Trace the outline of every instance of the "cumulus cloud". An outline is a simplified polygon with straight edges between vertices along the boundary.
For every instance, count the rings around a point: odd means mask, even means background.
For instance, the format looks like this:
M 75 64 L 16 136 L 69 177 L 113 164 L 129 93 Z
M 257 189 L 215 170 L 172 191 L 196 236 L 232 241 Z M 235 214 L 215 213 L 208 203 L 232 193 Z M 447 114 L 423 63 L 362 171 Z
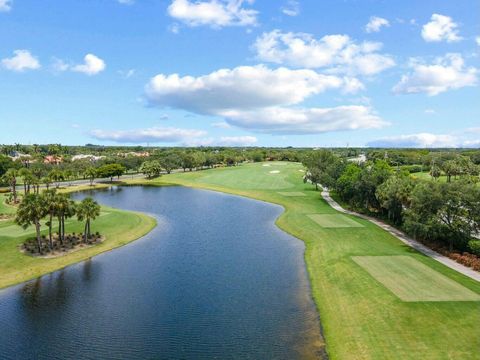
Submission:
M 295 70 L 284 68 L 270 69 L 262 65 L 255 66 L 243 66 L 230 69 L 221 69 L 206 75 L 197 77 L 187 76 L 181 77 L 177 74 L 166 75 L 160 74 L 151 79 L 146 88 L 146 95 L 151 104 L 182 109 L 203 114 L 218 114 L 221 110 L 234 109 L 249 109 L 280 105 L 291 105 L 300 103 L 310 96 L 318 94 L 330 89 L 342 89 L 346 84 L 348 89 L 358 87 L 350 78 L 346 80 L 336 76 L 320 74 L 312 70 L 305 69 Z
M 192 139 L 204 136 L 208 133 L 204 132 L 206 131 L 193 129 L 185 129 L 169 127 L 151 127 L 153 128 L 126 130 L 93 130 L 89 133 L 94 139 L 101 140 L 114 141 L 120 143 L 139 143 L 150 142 L 154 143 L 163 142 L 187 142 Z
M 87 54 L 84 58 L 84 64 L 75 65 L 70 69 L 75 72 L 80 72 L 90 76 L 95 75 L 105 70 L 106 66 L 105 61 L 93 54 Z
M 367 146 L 374 147 L 386 147 L 409 148 L 411 147 L 416 148 L 447 148 L 459 146 L 457 137 L 450 135 L 440 135 L 429 133 L 420 133 L 414 134 L 387 137 L 367 143 Z
M 480 36 L 477 36 L 475 39 L 477 45 L 480 46 Z
M 393 91 L 398 94 L 406 94 L 425 93 L 430 96 L 434 96 L 449 90 L 462 88 L 468 86 L 475 86 L 478 80 L 477 77 L 478 69 L 471 67 L 466 67 L 463 58 L 460 54 L 446 54 L 448 55 L 436 59 L 433 64 L 426 64 L 417 59 L 412 59 L 410 65 L 412 72 L 403 76 L 398 84 L 394 86 Z
M 451 17 L 443 15 L 437 14 L 433 14 L 431 17 L 431 21 L 423 25 L 422 32 L 422 36 L 425 41 L 430 42 L 439 42 L 441 41 L 454 42 L 458 41 L 462 39 L 459 35 L 458 25 L 453 21 Z
M 300 5 L 299 1 L 295 0 L 288 0 L 286 4 L 282 7 L 281 8 L 282 13 L 288 16 L 293 16 L 291 17 L 298 16 L 300 13 Z
M 12 0 L 0 0 L 0 12 L 7 12 L 11 10 L 12 6 Z
M 229 146 L 245 146 L 252 145 L 258 142 L 257 138 L 253 136 L 228 136 L 224 137 L 221 137 L 219 143 L 220 145 Z
M 243 7 L 244 3 L 252 4 L 253 0 L 243 1 L 245 0 L 208 0 L 200 1 L 178 0 L 173 0 L 169 6 L 167 11 L 170 16 L 190 26 L 210 26 L 214 28 L 219 28 L 227 26 L 249 26 L 256 25 L 258 12 L 252 9 Z
M 369 20 L 365 27 L 365 30 L 367 33 L 378 32 L 380 31 L 382 27 L 389 27 L 390 25 L 389 21 L 386 19 L 379 17 L 375 16 L 371 16 Z
M 5 58 L 1 60 L 1 64 L 5 69 L 17 72 L 22 72 L 26 70 L 33 70 L 38 69 L 41 67 L 40 63 L 36 57 L 31 54 L 28 50 L 16 50 L 12 53 L 15 54 L 10 58 Z
M 327 35 L 317 40 L 310 34 L 289 32 L 285 34 L 278 29 L 259 36 L 253 45 L 253 49 L 260 60 L 278 64 L 286 64 L 297 67 L 314 68 L 325 68 L 334 73 L 346 73 L 350 75 L 374 75 L 396 65 L 392 57 L 378 52 L 382 48 L 382 44 L 377 42 L 369 42 L 357 43 L 345 35 Z
M 222 127 L 230 125 L 258 132 L 308 134 L 332 131 L 376 128 L 386 125 L 385 121 L 375 114 L 371 108 L 366 106 L 340 106 L 332 108 L 302 108 L 297 106 L 310 97 L 331 89 L 336 89 L 342 92 L 356 90 L 363 86 L 358 80 L 354 79 L 322 74 L 306 69 L 293 70 L 285 68 L 271 69 L 263 65 L 245 66 L 230 69 L 222 69 L 200 77 L 159 74 L 150 80 L 145 89 L 146 96 L 150 103 L 162 107 L 178 108 L 199 114 L 214 115 L 222 118 L 226 121 L 214 123 L 211 126 Z
M 222 114 L 228 123 L 243 128 L 259 132 L 273 133 L 278 134 L 305 134 L 322 133 L 335 131 L 379 128 L 388 124 L 374 113 L 371 108 L 365 106 L 355 105 L 341 106 L 330 108 L 301 108 L 271 107 L 255 110 L 246 111 L 238 110 L 231 110 L 223 112 Z

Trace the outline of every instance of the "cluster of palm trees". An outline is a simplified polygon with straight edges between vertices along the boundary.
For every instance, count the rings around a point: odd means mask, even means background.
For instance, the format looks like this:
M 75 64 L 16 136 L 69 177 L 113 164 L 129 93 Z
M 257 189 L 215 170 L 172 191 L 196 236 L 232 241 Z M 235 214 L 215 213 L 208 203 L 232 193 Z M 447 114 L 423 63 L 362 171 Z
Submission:
M 77 204 L 65 194 L 57 193 L 55 189 L 50 189 L 42 192 L 26 193 L 18 207 L 15 220 L 17 224 L 25 228 L 34 225 L 36 233 L 36 246 L 39 254 L 43 254 L 42 239 L 41 234 L 42 220 L 47 219 L 46 224 L 48 227 L 48 250 L 52 251 L 54 247 L 53 238 L 53 221 L 55 217 L 58 221 L 58 240 L 62 246 L 65 241 L 65 220 L 77 216 L 78 221 L 85 221 L 83 237 L 83 242 L 86 243 L 91 236 L 91 221 L 100 215 L 100 205 L 91 198 L 86 198 Z

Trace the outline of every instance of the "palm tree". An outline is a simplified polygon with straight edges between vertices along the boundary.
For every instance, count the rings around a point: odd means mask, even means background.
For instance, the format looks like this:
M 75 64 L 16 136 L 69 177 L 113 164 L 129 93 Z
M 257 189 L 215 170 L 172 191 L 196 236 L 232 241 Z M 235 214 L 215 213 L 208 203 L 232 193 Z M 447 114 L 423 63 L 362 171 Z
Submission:
M 25 229 L 31 225 L 35 225 L 36 234 L 37 248 L 39 253 L 42 254 L 41 239 L 41 225 L 40 221 L 46 214 L 46 208 L 43 200 L 40 196 L 33 194 L 26 194 L 18 208 L 15 220 L 15 222 L 21 226 Z
M 93 167 L 89 167 L 85 170 L 84 174 L 86 178 L 87 177 L 90 181 L 90 186 L 94 185 L 93 184 L 93 182 L 97 176 L 97 170 Z
M 18 175 L 22 177 L 23 184 L 24 188 L 24 194 L 25 194 L 29 193 L 30 189 L 30 184 L 33 177 L 33 176 L 30 170 L 26 168 L 23 168 L 19 170 Z
M 42 193 L 41 197 L 45 205 L 46 209 L 46 211 L 49 217 L 49 222 L 48 220 L 47 225 L 49 228 L 49 246 L 52 251 L 53 247 L 52 230 L 53 217 L 55 214 L 57 207 L 57 198 L 56 191 L 57 190 L 54 189 L 50 190 L 46 190 Z
M 65 235 L 65 219 L 74 216 L 76 212 L 76 207 L 74 201 L 69 198 L 66 194 L 57 194 L 55 204 L 56 204 L 55 209 L 55 214 L 57 217 L 59 225 L 59 229 L 58 231 L 61 244 L 63 244 L 64 239 Z
M 90 224 L 91 220 L 95 220 L 96 217 L 100 215 L 100 205 L 90 197 L 82 200 L 77 207 L 77 217 L 79 221 L 85 221 L 84 236 L 84 242 L 86 243 L 88 238 L 90 237 L 91 231 Z
M 7 171 L 3 176 L 4 181 L 8 183 L 10 185 L 13 196 L 14 203 L 17 203 L 16 180 L 18 175 L 18 171 L 13 168 L 11 168 L 7 170 Z
M 64 180 L 65 180 L 65 176 L 63 172 L 62 171 L 58 169 L 55 169 L 51 171 L 49 175 L 52 180 L 56 182 L 56 185 L 57 189 L 60 185 L 60 182 Z
M 50 176 L 48 175 L 41 178 L 41 183 L 44 183 L 46 187 L 47 190 L 49 190 L 50 185 L 52 182 L 52 180 Z

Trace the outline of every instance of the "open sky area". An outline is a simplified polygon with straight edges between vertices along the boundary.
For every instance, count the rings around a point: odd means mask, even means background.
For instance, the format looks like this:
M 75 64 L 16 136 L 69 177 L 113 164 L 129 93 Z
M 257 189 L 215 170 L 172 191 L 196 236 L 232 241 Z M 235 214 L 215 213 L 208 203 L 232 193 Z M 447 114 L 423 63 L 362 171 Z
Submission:
M 215 145 L 238 146 L 343 146 L 480 147 L 480 92 L 478 87 L 480 43 L 480 1 L 414 0 L 395 1 L 363 0 L 244 0 L 0 0 L 0 143 L 128 144 L 178 146 Z

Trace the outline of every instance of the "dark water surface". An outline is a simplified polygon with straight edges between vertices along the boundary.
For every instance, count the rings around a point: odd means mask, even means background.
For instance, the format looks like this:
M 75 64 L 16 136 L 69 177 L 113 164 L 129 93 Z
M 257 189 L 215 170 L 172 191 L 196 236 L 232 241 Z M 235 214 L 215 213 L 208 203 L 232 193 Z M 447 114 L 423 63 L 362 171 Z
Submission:
M 100 203 L 119 208 L 148 212 L 158 218 L 158 227 L 142 239 L 125 246 L 33 281 L 0 291 L 0 359 L 211 359 L 215 358 L 290 359 L 318 356 L 322 349 L 318 318 L 310 293 L 303 257 L 303 243 L 279 230 L 273 223 L 283 210 L 274 205 L 218 193 L 181 187 L 150 188 L 145 186 L 97 191 L 92 194 Z M 75 194 L 77 200 L 86 194 Z

